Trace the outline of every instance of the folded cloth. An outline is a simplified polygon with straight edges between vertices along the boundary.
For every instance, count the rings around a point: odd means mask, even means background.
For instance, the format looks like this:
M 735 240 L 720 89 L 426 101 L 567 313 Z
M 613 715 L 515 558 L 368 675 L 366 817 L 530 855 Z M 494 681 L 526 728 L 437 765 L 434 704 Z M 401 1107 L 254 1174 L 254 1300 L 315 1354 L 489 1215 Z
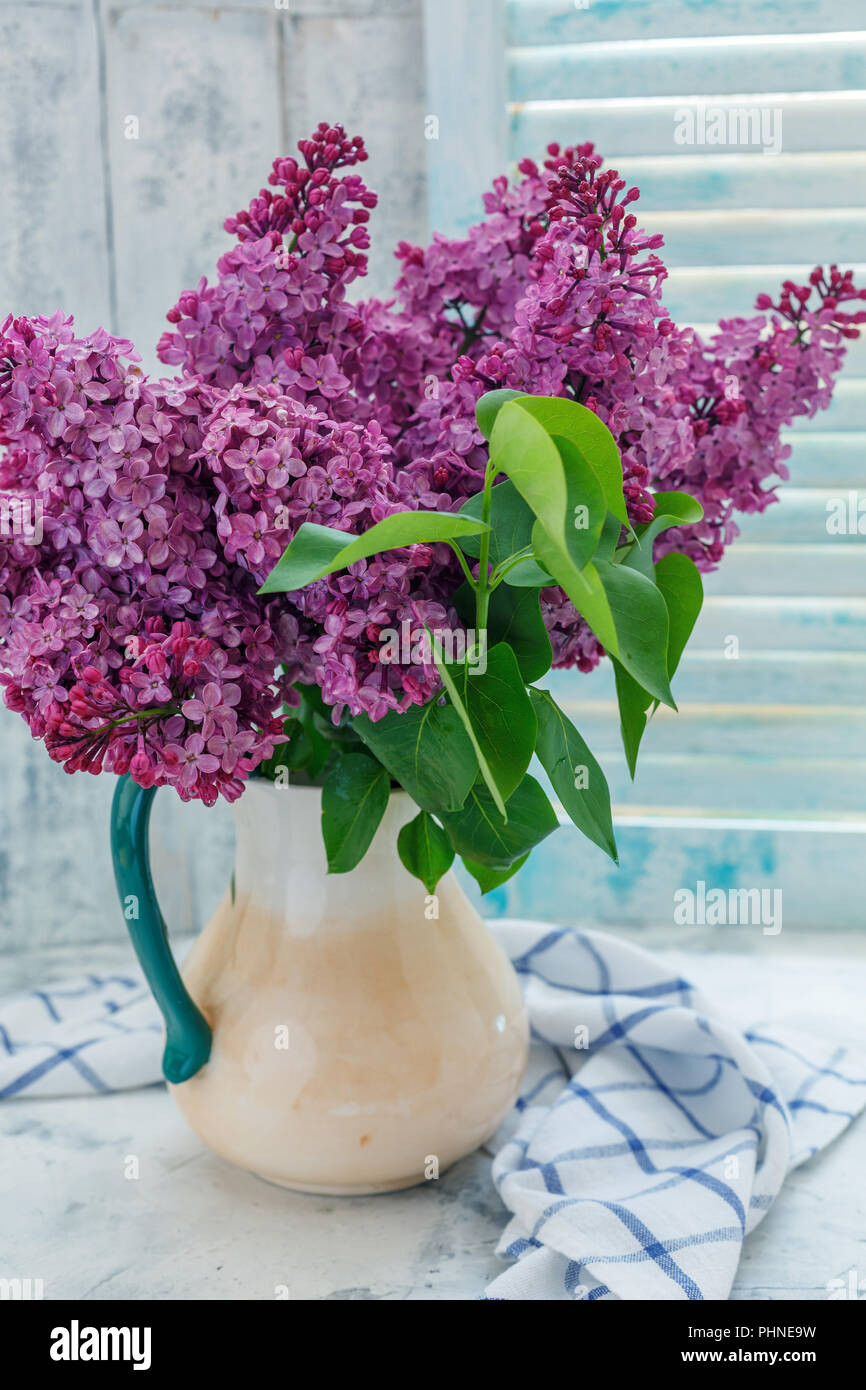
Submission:
M 533 1032 L 528 1071 L 515 1110 L 491 1142 L 495 1185 L 512 1216 L 498 1250 L 515 1262 L 487 1287 L 486 1299 L 725 1299 L 730 1292 L 744 1238 L 770 1207 L 787 1173 L 834 1139 L 866 1103 L 866 1061 L 849 1049 L 765 1026 L 742 1032 L 722 1020 L 698 991 L 650 954 L 614 937 L 528 922 L 506 921 L 491 924 L 521 977 Z M 0 1001 L 0 1098 L 61 1096 L 134 1088 L 159 1082 L 163 1032 L 155 1004 L 137 970 L 117 974 L 95 974 Z
M 156 1004 L 138 968 L 118 974 L 93 973 L 58 985 L 50 985 L 0 1000 L 0 1100 L 16 1097 L 55 1097 L 124 1090 L 160 1082 L 164 1029 Z
M 722 1020 L 698 991 L 646 951 L 609 936 L 514 921 L 496 923 L 497 934 L 522 979 L 533 1033 L 529 1067 L 515 1111 L 495 1139 L 494 1181 L 512 1217 L 497 1250 L 517 1261 L 488 1286 L 486 1299 L 727 1299 L 744 1241 L 768 1210 L 788 1173 L 833 1140 L 866 1104 L 866 1059 L 851 1050 L 772 1027 L 754 1027 L 744 1034 Z

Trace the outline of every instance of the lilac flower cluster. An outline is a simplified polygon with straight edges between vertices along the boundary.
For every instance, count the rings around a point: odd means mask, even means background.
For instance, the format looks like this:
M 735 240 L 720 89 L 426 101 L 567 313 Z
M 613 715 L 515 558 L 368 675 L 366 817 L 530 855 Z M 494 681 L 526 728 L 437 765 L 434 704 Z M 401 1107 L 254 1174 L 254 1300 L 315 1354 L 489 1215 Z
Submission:
M 712 569 L 737 533 L 734 513 L 760 511 L 776 499 L 773 480 L 786 477 L 781 427 L 827 406 L 848 338 L 865 315 L 844 310 L 844 302 L 863 296 L 835 267 L 810 278 L 818 302 L 811 310 L 799 287 L 786 286 L 778 306 L 762 295 L 757 316 L 725 321 L 709 343 L 673 322 L 662 305 L 661 237 L 644 234 L 632 209 L 639 196 L 585 144 L 563 150 L 553 144 L 542 167 L 526 159 L 514 184 L 500 177 L 485 198 L 486 219 L 458 240 L 437 234 L 427 249 L 400 243 L 396 301 L 368 300 L 349 307 L 344 288 L 361 268 L 357 255 L 339 251 L 366 221 L 352 222 L 376 200 L 356 181 L 346 195 L 338 182 L 322 180 L 307 256 L 297 256 L 309 231 L 307 207 L 287 223 L 288 205 L 299 208 L 296 168 L 278 160 L 270 180 L 287 183 L 282 203 L 263 193 L 245 222 L 231 219 L 225 225 L 247 237 L 292 227 L 291 253 L 246 240 L 220 264 L 220 282 L 184 297 L 171 313 L 179 329 L 162 340 L 162 360 L 213 373 L 213 380 L 269 381 L 339 420 L 377 421 L 393 449 L 395 483 L 404 505 L 453 508 L 480 488 L 487 453 L 473 414 L 478 396 L 495 386 L 573 397 L 599 414 L 617 439 L 623 463 L 625 493 L 633 523 L 652 518 L 652 488 L 683 488 L 700 498 L 706 515 L 699 525 L 668 533 L 658 548 L 687 550 L 702 569 Z M 603 651 L 560 589 L 544 591 L 542 605 L 558 665 L 592 669 Z M 203 361 L 193 346 L 202 313 L 218 335 L 222 376 L 217 379 L 214 352 Z M 273 266 L 286 264 L 304 309 L 280 299 Z M 247 309 L 256 311 L 245 337 L 235 327 Z M 338 134 L 321 127 L 314 149 Z M 321 235 L 330 238 L 331 259 L 322 259 Z M 340 135 L 341 156 L 350 160 L 351 149 Z M 236 257 L 251 256 L 239 278 Z M 447 581 L 457 574 L 446 551 Z
M 334 421 L 269 385 L 216 389 L 192 377 L 152 384 L 135 368 L 133 347 L 102 332 L 77 339 L 70 319 L 52 318 L 7 320 L 0 339 L 0 441 L 8 447 L 0 469 L 0 487 L 12 495 L 39 496 L 43 510 L 43 539 L 9 536 L 0 549 L 0 632 L 6 705 L 19 712 L 66 770 L 130 772 L 143 786 L 172 784 L 184 798 L 235 798 L 257 763 L 270 756 L 283 727 L 276 713 L 294 681 L 319 682 L 327 704 L 377 716 L 429 698 L 438 680 L 433 665 L 405 670 L 379 663 L 379 628 L 408 618 L 414 626 L 445 624 L 450 593 L 433 561 L 438 547 L 416 546 L 332 577 L 295 595 L 293 605 L 255 593 L 302 520 L 361 530 L 404 506 L 394 485 L 389 447 L 375 421 L 367 428 Z
M 422 479 L 428 506 L 441 486 L 455 501 L 479 489 L 486 456 L 473 413 L 482 392 L 501 386 L 541 394 L 563 394 L 591 408 L 611 428 L 621 453 L 626 501 L 633 523 L 652 518 L 652 489 L 682 489 L 698 497 L 706 512 L 701 524 L 665 533 L 656 555 L 674 548 L 689 553 L 702 570 L 713 569 L 738 532 L 733 513 L 762 511 L 777 498 L 772 480 L 786 477 L 790 447 L 781 443 L 780 430 L 799 415 L 813 415 L 828 405 L 848 340 L 866 316 L 843 306 L 866 295 L 854 288 L 850 272 L 814 270 L 806 287 L 785 283 L 778 305 L 762 294 L 757 316 L 724 321 L 709 343 L 673 322 L 661 302 L 666 269 L 656 253 L 663 239 L 643 233 L 631 208 L 639 196 L 586 145 L 562 150 L 553 145 L 541 170 L 529 159 L 520 165 L 522 180 L 511 187 L 501 178 L 486 199 L 487 220 L 458 241 L 437 237 L 426 251 L 400 247 L 403 271 L 397 286 L 405 309 L 422 321 L 431 342 L 449 341 L 456 358 L 448 378 L 416 405 L 415 415 L 394 445 L 405 471 Z M 592 669 L 603 650 L 560 590 L 547 590 L 541 599 L 557 665 Z
M 391 450 L 376 420 L 365 427 L 337 421 L 271 386 L 234 386 L 205 421 L 201 453 L 214 484 L 216 528 L 226 560 L 250 573 L 258 586 L 262 584 L 300 524 L 305 521 L 360 533 L 386 516 L 407 509 L 395 482 Z M 289 606 L 281 605 L 279 659 L 286 667 L 288 680 L 320 685 L 323 698 L 338 718 L 343 708 L 378 719 L 388 711 L 425 701 L 439 685 L 434 663 L 403 668 L 380 661 L 381 629 L 409 622 L 412 629 L 447 626 L 454 585 L 450 580 L 449 547 L 418 544 L 361 562 L 288 596 Z M 281 599 L 270 602 L 279 611 Z
M 268 621 L 249 575 L 227 564 L 219 543 L 214 509 L 199 461 L 202 413 L 209 408 L 207 393 L 195 380 L 152 383 L 141 377 L 131 345 L 100 330 L 83 340 L 75 336 L 72 322 L 58 314 L 49 319 L 5 321 L 0 334 L 0 441 L 8 448 L 0 466 L 0 488 L 12 495 L 39 496 L 43 510 L 42 540 L 10 535 L 0 545 L 0 632 L 6 705 L 24 715 L 33 733 L 68 770 L 131 772 L 142 785 L 173 784 L 184 798 L 236 797 L 250 769 L 271 752 L 281 728 Z
M 585 145 L 549 153 L 542 167 L 524 160 L 516 183 L 499 178 L 485 197 L 485 219 L 460 240 L 437 235 L 426 250 L 400 243 L 396 299 L 350 302 L 346 291 L 365 271 L 369 216 L 377 201 L 354 168 L 367 159 L 363 141 L 323 122 L 295 157 L 275 161 L 267 188 L 224 224 L 236 242 L 217 265 L 217 280 L 181 294 L 158 346 L 160 359 L 183 373 L 172 381 L 144 379 L 131 344 L 99 331 L 82 339 L 64 317 L 7 320 L 0 333 L 0 488 L 9 498 L 40 500 L 42 538 L 0 534 L 0 663 L 6 699 L 67 770 L 128 772 L 143 785 L 172 784 L 184 798 L 234 797 L 280 736 L 280 704 L 294 702 L 293 682 L 316 683 L 334 714 L 367 712 L 373 718 L 427 699 L 438 686 L 435 668 L 382 663 L 382 628 L 458 625 L 451 598 L 463 577 L 450 547 L 419 545 L 362 562 L 292 595 L 261 598 L 256 591 L 303 520 L 357 533 L 395 510 L 420 507 L 452 511 L 480 488 L 487 454 L 473 414 L 478 396 L 497 386 L 578 399 L 605 420 L 620 445 L 628 510 L 634 523 L 652 518 L 654 488 L 684 488 L 704 502 L 704 522 L 666 535 L 659 548 L 686 550 L 705 570 L 716 564 L 735 533 L 734 512 L 762 511 L 775 497 L 772 479 L 786 476 L 781 426 L 827 406 L 847 340 L 866 316 L 843 307 L 858 297 L 849 273 L 814 271 L 808 286 L 784 285 L 778 303 L 761 295 L 756 317 L 725 321 L 708 344 L 674 324 L 662 306 L 661 237 L 643 234 L 631 209 L 638 196 Z M 592 669 L 603 650 L 560 589 L 541 594 L 557 665 Z
M 777 304 L 767 294 L 758 295 L 756 317 L 723 321 L 707 346 L 693 334 L 680 391 L 689 408 L 694 448 L 684 456 L 669 455 L 656 473 L 663 486 L 698 492 L 706 513 L 700 526 L 667 532 L 660 543 L 659 554 L 675 549 L 689 553 L 702 569 L 721 560 L 724 548 L 738 532 L 732 512 L 759 513 L 778 498 L 775 489 L 766 483 L 774 477 L 787 479 L 791 446 L 782 443 L 780 431 L 798 415 L 813 416 L 830 405 L 834 381 L 844 363 L 845 342 L 860 335 L 855 325 L 866 320 L 866 312 L 845 310 L 841 306 L 866 296 L 854 288 L 852 271 L 841 272 L 834 264 L 826 273 L 817 267 L 804 287 L 785 281 Z M 768 333 L 766 311 L 772 312 Z
M 355 418 L 347 395 L 350 383 L 339 363 L 357 343 L 360 326 L 357 310 L 346 302 L 346 287 L 366 271 L 369 236 L 366 224 L 377 199 L 355 172 L 337 177 L 337 170 L 368 158 L 361 136 L 348 140 L 341 128 L 322 125 L 310 140 L 300 142 L 303 165 L 293 158 L 276 159 L 268 181 L 283 188 L 280 196 L 263 189 L 247 209 L 226 220 L 225 229 L 238 237 L 238 244 L 218 261 L 218 282 L 211 286 L 203 278 L 195 291 L 185 292 L 166 317 L 177 328 L 164 334 L 157 348 L 161 360 L 218 387 L 229 388 L 237 383 L 274 385 L 338 418 Z

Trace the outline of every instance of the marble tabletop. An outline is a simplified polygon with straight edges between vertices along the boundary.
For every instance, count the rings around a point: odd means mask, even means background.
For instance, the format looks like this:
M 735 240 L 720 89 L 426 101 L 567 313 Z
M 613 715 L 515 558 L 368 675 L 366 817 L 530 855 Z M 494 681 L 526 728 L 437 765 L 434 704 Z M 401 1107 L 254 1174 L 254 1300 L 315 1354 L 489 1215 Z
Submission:
M 477 1152 L 429 1184 L 404 1192 L 367 1198 L 328 1198 L 289 1193 L 233 1168 L 200 1146 L 161 1085 L 133 1092 L 65 1099 L 11 1100 L 0 1105 L 0 1276 L 42 1279 L 46 1299 L 364 1299 L 459 1300 L 475 1298 L 503 1266 L 494 1249 L 507 1216 L 489 1179 L 490 1156 Z M 801 936 L 785 941 L 702 933 L 678 939 L 641 934 L 640 943 L 656 946 L 673 967 L 700 985 L 739 1024 L 779 1019 L 803 1030 L 863 1044 L 866 989 L 866 942 L 846 935 Z M 737 1300 L 825 1299 L 841 1287 L 866 1290 L 866 1117 L 861 1116 L 833 1146 L 792 1174 L 772 1210 L 746 1243 L 732 1296 Z M 27 985 L 130 963 L 125 947 L 111 946 L 0 957 L 0 996 Z

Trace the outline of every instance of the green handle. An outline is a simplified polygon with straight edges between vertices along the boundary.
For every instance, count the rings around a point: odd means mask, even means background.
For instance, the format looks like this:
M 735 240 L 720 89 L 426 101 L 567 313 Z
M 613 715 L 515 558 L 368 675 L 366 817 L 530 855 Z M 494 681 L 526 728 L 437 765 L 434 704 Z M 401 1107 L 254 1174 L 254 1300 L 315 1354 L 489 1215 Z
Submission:
M 116 883 L 133 946 L 166 1025 L 166 1042 L 162 1066 L 165 1079 L 177 1085 L 193 1077 L 207 1062 L 211 1051 L 212 1035 L 210 1027 L 185 988 L 170 949 L 166 926 L 158 905 L 150 868 L 148 829 L 155 788 L 144 789 L 125 774 L 119 779 L 113 800 L 111 818 L 111 849 Z

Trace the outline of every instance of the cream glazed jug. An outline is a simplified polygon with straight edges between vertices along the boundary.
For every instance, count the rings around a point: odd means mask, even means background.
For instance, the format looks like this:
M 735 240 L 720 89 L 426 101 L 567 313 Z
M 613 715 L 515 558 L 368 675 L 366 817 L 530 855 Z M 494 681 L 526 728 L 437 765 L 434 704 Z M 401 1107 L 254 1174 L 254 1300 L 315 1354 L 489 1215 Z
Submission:
M 383 1192 L 418 1184 L 472 1151 L 494 1132 L 516 1099 L 526 1060 L 529 1027 L 515 971 L 450 871 L 432 896 L 404 869 L 396 851 L 397 833 L 418 811 L 406 792 L 395 792 L 363 862 L 348 874 L 328 874 L 321 829 L 321 789 L 250 780 L 235 806 L 236 858 L 232 887 L 192 948 L 180 976 L 170 952 L 150 873 L 146 838 L 153 793 L 123 777 L 113 806 L 112 843 L 117 882 L 133 941 L 167 1026 L 163 1069 L 178 1107 L 198 1136 L 216 1153 L 270 1181 L 302 1191 L 339 1195 Z

